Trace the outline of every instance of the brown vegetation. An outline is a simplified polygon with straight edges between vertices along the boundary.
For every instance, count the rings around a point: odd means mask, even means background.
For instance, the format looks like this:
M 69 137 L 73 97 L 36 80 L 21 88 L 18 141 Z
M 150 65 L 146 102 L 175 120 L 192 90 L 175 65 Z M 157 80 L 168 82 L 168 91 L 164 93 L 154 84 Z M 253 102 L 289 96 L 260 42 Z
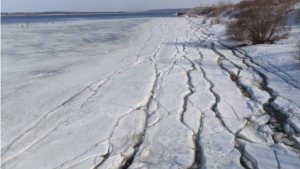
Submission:
M 275 5 L 279 4 L 278 0 L 244 0 L 242 1 L 238 4 L 236 6 L 237 8 L 243 10 L 241 9 L 245 9 L 251 7 L 264 6 L 271 5 Z
M 210 6 L 206 7 L 199 7 L 194 9 L 194 13 L 196 13 L 199 15 L 205 15 L 205 17 L 213 17 L 213 19 L 210 19 L 210 25 L 217 24 L 222 24 L 226 23 L 227 27 L 226 33 L 233 37 L 233 39 L 240 41 L 249 41 L 253 44 L 272 43 L 281 39 L 286 38 L 289 36 L 290 27 L 287 26 L 287 13 L 291 10 L 291 6 L 294 2 L 298 2 L 300 0 L 243 0 L 238 4 L 234 5 L 229 1 L 222 1 L 215 5 Z M 230 18 L 235 18 L 234 21 L 229 22 L 222 19 L 225 15 Z M 300 11 L 299 14 L 296 14 L 300 22 Z M 202 24 L 206 24 L 206 20 L 202 20 Z
M 200 15 L 207 15 L 209 17 L 219 17 L 219 15 L 223 12 L 228 10 L 234 6 L 230 1 L 226 2 L 225 1 L 221 1 L 216 5 L 214 5 L 206 7 L 201 7 L 195 8 L 195 12 Z
M 295 15 L 296 23 L 299 23 L 300 21 L 300 9 L 298 9 L 295 11 Z
M 211 28 L 214 24 L 214 21 L 212 20 L 210 20 L 210 26 Z
M 239 6 L 239 8 L 243 8 L 240 13 L 239 17 L 234 21 L 228 24 L 226 32 L 233 37 L 233 39 L 240 41 L 248 40 L 255 44 L 272 43 L 278 40 L 288 37 L 290 28 L 286 25 L 288 8 L 284 5 L 276 5 L 275 1 L 271 0 L 255 0 L 249 1 L 242 1 Z M 261 3 L 256 3 L 259 1 Z
M 293 55 L 294 59 L 295 58 L 299 65 L 300 67 L 300 38 L 298 38 L 298 43 L 296 47 L 297 47 L 297 49 L 295 53 Z

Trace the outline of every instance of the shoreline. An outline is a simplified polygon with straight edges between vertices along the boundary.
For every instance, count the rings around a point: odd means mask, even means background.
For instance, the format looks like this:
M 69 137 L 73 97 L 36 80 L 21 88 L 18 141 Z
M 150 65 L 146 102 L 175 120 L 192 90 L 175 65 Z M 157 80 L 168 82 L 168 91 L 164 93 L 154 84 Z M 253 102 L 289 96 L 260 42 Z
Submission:
M 5 14 L 1 13 L 1 17 L 19 16 L 55 16 L 72 15 L 100 15 L 117 14 L 133 14 L 129 12 L 98 12 L 100 13 L 90 12 L 77 13 L 69 12 L 71 13 L 66 12 L 68 13 L 13 13 Z

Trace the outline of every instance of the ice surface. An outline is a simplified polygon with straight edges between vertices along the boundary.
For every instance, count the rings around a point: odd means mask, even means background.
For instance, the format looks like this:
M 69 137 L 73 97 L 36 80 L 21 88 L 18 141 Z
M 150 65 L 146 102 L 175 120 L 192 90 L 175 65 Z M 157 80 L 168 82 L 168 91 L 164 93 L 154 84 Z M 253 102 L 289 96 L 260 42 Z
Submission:
M 284 115 L 288 117 L 286 126 L 287 124 L 286 130 L 289 134 L 291 132 L 294 133 L 288 128 L 292 127 L 293 131 L 295 131 L 298 133 L 300 133 L 300 109 L 295 104 L 288 100 L 280 96 L 279 96 L 271 103 L 272 107 L 280 112 Z
M 252 143 L 266 144 L 266 145 L 270 146 L 274 144 L 273 140 L 270 134 L 272 134 L 272 130 L 271 132 L 270 129 L 265 126 L 266 127 L 261 127 L 258 129 L 257 129 L 258 127 L 254 125 L 250 124 L 251 125 L 248 125 L 237 134 L 238 137 L 243 139 Z
M 238 70 L 233 64 L 226 60 L 222 60 L 222 66 L 231 74 L 235 76 L 237 76 L 239 72 L 239 68 Z
M 251 116 L 251 118 L 249 120 L 250 122 L 258 124 L 260 126 L 266 123 L 270 120 L 270 116 L 267 114 L 265 114 L 261 116 L 256 117 L 258 116 Z
M 220 121 L 215 117 L 204 117 L 202 121 L 202 130 L 200 134 L 201 152 L 202 150 L 201 161 L 202 161 L 201 168 L 243 168 L 239 162 L 240 156 L 240 152 L 234 148 L 233 142 L 235 137 L 230 133 L 222 126 Z
M 246 122 L 239 119 L 238 115 L 235 112 L 231 105 L 230 105 L 222 100 L 221 100 L 218 105 L 217 109 L 217 113 L 219 117 L 220 117 L 224 120 L 226 125 L 229 129 L 231 131 L 236 132 L 245 125 Z M 235 122 L 236 123 L 232 123 L 228 120 L 234 120 Z
M 242 158 L 246 165 L 250 168 L 266 168 L 264 169 L 271 168 L 278 168 L 278 166 L 276 158 L 272 149 L 269 147 L 265 145 L 253 143 L 251 143 L 241 140 L 237 139 L 239 149 L 242 151 Z
M 43 168 L 42 166 L 49 168 L 70 166 L 86 164 L 91 167 L 98 164 L 87 162 L 108 154 L 109 144 L 108 140 L 119 118 L 129 113 L 134 109 L 145 105 L 148 99 L 154 75 L 153 67 L 150 61 L 137 62 L 134 53 L 142 48 L 142 44 L 136 42 L 146 40 L 152 31 L 144 31 L 145 35 L 138 36 L 133 34 L 129 34 L 113 39 L 108 44 L 112 43 L 107 50 L 111 50 L 109 56 L 94 49 L 98 43 L 104 43 L 103 38 L 89 42 L 92 47 L 87 50 L 84 46 L 80 45 L 80 41 L 69 42 L 75 38 L 92 36 L 97 33 L 104 21 L 99 23 L 92 21 L 82 23 L 78 22 L 60 29 L 56 27 L 46 28 L 35 28 L 39 31 L 29 30 L 23 32 L 16 28 L 8 30 L 4 27 L 5 34 L 4 39 L 6 47 L 10 49 L 19 44 L 25 49 L 32 52 L 24 54 L 24 59 L 10 62 L 13 58 L 8 56 L 17 56 L 17 53 L 13 55 L 5 49 L 3 70 L 4 84 L 3 89 L 7 92 L 12 89 L 14 93 L 3 93 L 2 98 L 2 168 Z M 49 33 L 48 38 L 44 40 L 49 45 L 60 46 L 52 49 L 58 54 L 47 58 L 47 52 L 42 50 L 49 48 L 45 46 L 40 46 L 34 50 L 28 49 L 31 44 L 31 38 L 26 38 L 28 31 L 36 37 Z M 131 24 L 131 29 L 137 29 L 136 24 L 145 27 L 151 26 L 155 24 L 144 20 L 129 20 L 120 22 Z M 9 46 L 6 37 L 13 36 L 14 32 L 18 32 L 20 37 L 24 36 L 22 41 Z M 70 27 L 74 26 L 91 33 L 79 34 L 75 30 L 70 34 L 63 34 Z M 128 37 L 137 40 L 118 45 L 111 42 L 120 43 L 120 38 L 124 40 Z M 10 76 L 10 71 L 19 71 L 24 73 Z M 73 45 L 68 49 L 57 42 Z M 56 36 L 66 40 L 56 41 Z M 15 79 L 24 81 L 15 83 Z M 99 28 L 94 31 L 88 31 L 95 28 Z M 24 78 L 14 77 L 19 75 Z M 125 44 L 131 44 L 127 48 Z M 14 160 L 20 161 L 16 164 Z M 112 26 L 117 23 L 112 22 Z M 35 163 L 33 159 L 38 159 Z M 146 74 L 147 79 L 143 78 Z
M 109 140 L 111 148 L 110 149 L 110 153 L 108 157 L 105 161 L 99 168 L 119 168 L 125 164 L 126 160 L 132 156 L 133 156 L 134 151 L 134 147 L 136 147 L 142 138 L 143 131 L 145 126 L 144 126 L 146 119 L 146 113 L 143 111 L 139 110 L 131 112 L 129 115 L 123 117 L 115 128 L 113 133 Z
M 169 168 L 170 165 L 179 167 L 182 166 L 186 168 L 190 167 L 193 164 L 195 155 L 194 153 L 195 147 L 193 140 L 194 135 L 191 130 L 190 130 L 180 122 L 175 114 L 171 114 L 161 120 L 155 125 L 147 129 L 143 144 L 141 146 L 130 168 Z
M 245 70 L 247 69 L 247 67 L 243 62 L 243 60 L 235 56 L 232 51 L 227 48 L 220 43 L 218 42 L 213 43 L 215 44 L 215 48 L 219 50 L 218 51 L 223 57 L 227 59 L 232 63 L 233 63 L 235 67 L 240 69 Z
M 91 50 L 82 45 L 80 39 L 98 34 L 105 36 L 108 35 L 101 33 L 103 23 L 92 22 L 87 24 L 86 22 L 76 22 L 74 24 L 62 27 L 59 25 L 48 28 L 37 27 L 32 29 L 26 29 L 16 28 L 13 24 L 11 29 L 9 26 L 3 26 L 4 35 L 3 40 L 5 48 L 2 57 L 4 60 L 2 64 L 3 81 L 2 85 L 3 89 L 2 96 L 2 119 L 4 119 L 2 129 L 10 132 L 3 132 L 4 141 L 1 143 L 6 146 L 18 135 L 17 133 L 26 131 L 28 126 L 34 124 L 47 114 L 60 105 L 63 104 L 85 89 L 91 84 L 106 78 L 115 73 L 119 73 L 133 62 L 133 51 L 140 45 L 133 45 L 129 48 L 124 48 L 125 44 L 118 46 L 119 52 L 124 54 L 112 53 L 110 57 L 98 50 Z M 117 41 L 121 38 L 128 38 L 119 35 L 108 44 L 112 43 L 112 50 L 117 49 L 113 41 Z M 98 45 L 103 41 L 101 36 L 93 36 L 100 38 L 95 41 L 94 45 Z M 91 32 L 83 34 L 77 34 L 81 31 Z M 112 57 L 117 62 L 111 62 Z M 14 125 L 9 125 L 12 119 Z M 16 38 L 21 39 L 17 41 L 12 41 Z M 31 44 L 36 42 L 39 46 Z M 132 23 L 137 24 L 139 20 Z M 124 61 L 124 57 L 129 58 Z M 126 36 L 131 37 L 130 33 Z M 14 50 L 16 48 L 21 50 Z M 141 20 L 140 22 L 146 22 Z M 20 54 L 19 52 L 25 52 Z
M 146 94 L 150 87 L 151 79 L 139 81 L 142 74 L 137 74 L 142 70 L 152 74 L 151 64 L 144 62 L 118 76 L 101 87 L 96 94 L 95 94 L 85 102 L 80 102 L 80 106 L 72 102 L 51 113 L 40 123 L 29 131 L 20 139 L 14 143 L 18 146 L 11 146 L 7 159 L 8 163 L 15 158 L 23 158 L 27 159 L 31 157 L 24 154 L 23 151 L 30 152 L 35 152 L 35 154 L 40 156 L 50 150 L 56 150 L 63 154 L 70 154 L 64 157 L 56 156 L 49 159 L 45 158 L 44 161 L 40 158 L 40 162 L 49 163 L 51 162 L 52 165 L 59 166 L 63 164 L 64 160 L 68 161 L 81 156 L 83 152 L 87 150 L 92 146 L 97 145 L 99 141 L 104 140 L 109 138 L 119 118 L 131 112 L 134 108 L 147 103 L 143 100 L 147 98 Z M 27 166 L 21 162 L 18 163 L 11 163 L 17 168 L 20 166 Z M 42 164 L 38 163 L 33 163 L 27 168 L 34 168 Z M 42 149 L 43 145 L 52 142 L 56 139 L 55 144 L 48 144 L 46 149 Z M 57 137 L 64 134 L 66 132 L 69 137 Z M 72 145 L 77 147 L 75 150 L 67 145 Z M 121 80 L 122 84 L 112 82 Z M 130 98 L 124 99 L 128 94 L 131 94 Z M 128 81 L 128 76 L 132 77 L 134 79 Z M 18 156 L 9 154 L 16 152 Z M 76 106 L 73 110 L 67 107 L 71 107 Z M 146 70 L 147 65 L 151 68 Z M 141 84 L 138 88 L 136 84 Z M 143 92 L 137 92 L 141 89 Z M 34 138 L 38 141 L 32 140 Z M 120 92 L 121 90 L 125 92 Z M 40 130 L 41 127 L 43 131 Z
M 299 70 L 290 52 L 295 52 L 296 40 L 296 35 L 299 34 L 299 24 L 293 25 L 292 30 L 293 37 L 284 40 L 274 44 L 248 46 L 234 49 L 233 52 L 221 44 L 236 48 L 237 44 L 232 43 L 226 39 L 225 32 L 225 26 L 220 24 L 212 25 L 200 23 L 203 18 L 187 18 L 191 24 L 198 28 L 195 35 L 204 42 L 199 41 L 204 48 L 199 50 L 204 58 L 201 61 L 201 66 L 204 70 L 208 78 L 214 85 L 212 89 L 219 98 L 215 111 L 225 128 L 234 133 L 239 137 L 252 142 L 257 142 L 254 144 L 240 140 L 249 146 L 247 151 L 253 153 L 253 157 L 246 154 L 243 158 L 244 162 L 251 168 L 277 168 L 280 166 L 279 157 L 275 157 L 273 151 L 268 147 L 274 144 L 273 138 L 278 141 L 277 136 L 283 136 L 278 140 L 285 143 L 283 144 L 298 146 L 297 142 L 298 138 L 293 134 L 298 133 L 300 121 L 299 114 L 300 99 L 299 88 Z M 286 134 L 274 132 L 275 127 L 267 123 L 277 121 L 274 117 L 270 118 L 269 114 L 276 117 L 276 111 L 270 110 L 267 107 L 270 103 L 275 110 L 279 111 L 288 117 L 286 124 L 275 124 L 284 126 L 283 130 L 290 135 L 288 139 Z M 265 163 L 264 158 L 257 160 L 254 158 L 261 158 L 253 151 L 251 152 L 251 145 L 260 146 L 266 150 L 265 157 L 270 156 L 272 162 Z M 230 83 L 225 82 L 226 73 L 237 77 L 231 77 L 242 91 L 236 92 L 228 87 Z M 208 49 L 211 45 L 220 58 L 213 56 Z M 233 101 L 245 101 L 248 107 L 242 109 L 241 102 L 237 103 L 230 103 Z M 207 111 L 202 114 L 214 117 L 213 111 Z M 252 114 L 242 115 L 240 113 L 245 111 L 239 111 L 248 109 Z M 218 73 L 218 66 L 211 66 L 217 64 L 223 72 Z M 268 166 L 268 163 L 278 163 L 278 165 Z M 245 93 L 247 98 L 237 96 Z M 238 124 L 245 121 L 248 123 L 243 125 Z M 239 150 L 245 155 L 244 148 Z M 222 83 L 222 89 L 217 88 Z M 223 94 L 229 91 L 233 94 Z M 279 118 L 276 123 L 282 123 Z M 211 67 L 216 69 L 210 71 Z
M 269 93 L 261 89 L 260 90 L 262 81 L 261 77 L 257 76 L 256 72 L 250 69 L 246 70 L 242 70 L 239 75 L 239 82 L 247 91 L 251 96 L 252 99 L 261 104 L 267 103 L 270 98 L 270 97 Z
M 298 137 L 294 135 L 293 134 L 292 139 L 295 143 L 295 145 L 299 150 L 300 148 L 300 137 Z
M 188 103 L 187 108 L 184 114 L 183 121 L 195 134 L 197 134 L 200 126 L 201 118 L 202 114 L 200 110 L 192 106 L 191 103 Z
M 291 117 L 295 115 L 299 115 L 300 114 L 300 110 L 299 107 L 298 107 L 293 103 L 289 101 L 290 100 L 284 98 L 280 96 L 278 96 L 271 104 L 273 108 L 279 111 L 283 114 L 288 117 Z
M 273 132 L 268 126 L 264 124 L 265 125 L 263 125 L 258 128 L 258 132 L 259 130 L 260 132 L 272 135 L 273 133 Z
M 233 51 L 222 45 L 227 39 L 219 37 L 224 33 L 224 25 L 213 26 L 196 24 L 197 20 L 185 18 L 151 18 L 145 19 L 80 20 L 67 23 L 22 29 L 17 25 L 2 25 L 2 117 L 1 121 L 2 135 L 1 146 L 2 168 L 154 168 L 242 168 L 245 164 L 251 168 L 299 167 L 299 157 L 286 145 L 292 145 L 296 148 L 300 148 L 299 129 L 299 80 L 293 77 L 297 71 L 287 69 L 271 60 L 261 53 L 266 46 L 239 48 Z M 275 120 L 262 107 L 273 100 L 272 107 L 288 117 L 283 130 L 290 135 L 276 131 L 268 122 Z M 276 61 L 287 64 L 290 59 L 282 59 L 276 54 Z M 273 138 L 277 142 L 285 144 L 274 144 Z M 273 89 L 266 92 L 266 87 Z M 218 42 L 221 38 L 222 44 Z
M 281 168 L 294 169 L 299 168 L 300 164 L 299 156 L 294 152 L 288 149 L 284 144 L 280 143 L 273 145 L 272 148 L 274 150 L 279 162 L 279 168 Z
M 281 77 L 275 73 L 272 72 L 278 72 L 276 71 L 272 71 L 262 67 L 260 64 L 255 64 L 249 61 L 246 62 L 253 67 L 261 73 L 267 78 L 268 86 L 268 87 L 272 89 L 274 94 L 284 98 L 286 98 L 289 100 L 298 107 L 300 107 L 300 91 L 298 86 L 294 84 L 289 82 L 288 80 Z
M 191 96 L 188 97 L 189 101 L 193 104 L 194 107 L 196 107 L 202 111 L 202 112 L 207 110 L 211 108 L 215 102 L 215 97 L 209 89 L 210 88 L 210 84 L 204 77 L 203 73 L 200 68 L 199 65 L 196 64 L 196 71 L 192 71 L 190 74 L 191 78 L 191 83 L 193 84 L 193 88 L 194 92 Z M 194 62 L 194 63 L 198 63 L 198 59 L 197 57 L 190 60 Z M 192 53 L 189 53 L 188 57 L 195 56 L 199 55 L 199 53 L 195 53 L 193 56 Z
M 187 82 L 185 70 L 180 67 L 176 65 L 175 65 L 172 70 L 169 76 L 165 77 L 162 85 L 163 91 L 160 95 L 160 105 L 161 105 L 169 112 L 173 111 L 173 110 L 181 108 L 183 98 L 182 94 L 183 95 L 189 91 L 186 90 L 188 90 L 186 86 L 186 80 Z
M 249 109 L 246 99 L 242 95 L 242 94 L 233 81 L 231 81 L 228 74 L 217 65 L 217 61 L 218 57 L 212 50 L 201 49 L 202 54 L 205 60 L 203 60 L 201 65 L 210 80 L 214 82 L 214 86 L 213 90 L 217 93 L 221 100 L 217 107 L 217 112 L 219 117 L 221 117 L 224 122 L 226 126 L 231 132 L 236 133 L 240 129 L 244 127 L 246 123 L 245 119 L 254 113 Z M 236 122 L 232 123 L 232 120 Z

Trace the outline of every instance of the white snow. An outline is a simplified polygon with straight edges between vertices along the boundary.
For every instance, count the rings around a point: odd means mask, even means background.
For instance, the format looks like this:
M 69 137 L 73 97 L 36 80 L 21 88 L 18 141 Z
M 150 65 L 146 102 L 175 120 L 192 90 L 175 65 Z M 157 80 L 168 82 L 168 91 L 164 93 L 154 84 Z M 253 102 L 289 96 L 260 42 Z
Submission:
M 243 70 L 241 71 L 239 75 L 239 82 L 242 86 L 246 88 L 247 92 L 250 94 L 252 99 L 261 104 L 266 103 L 267 103 L 270 97 L 269 93 L 261 89 L 260 90 L 262 81 L 260 77 L 250 68 L 251 69 Z
M 200 132 L 201 154 L 201 162 L 202 160 L 201 168 L 243 168 L 239 162 L 240 156 L 240 152 L 234 148 L 234 136 L 225 129 L 221 124 L 219 120 L 215 117 L 204 117 L 202 121 L 202 131 Z
M 250 168 L 299 168 L 300 130 L 300 73 L 289 53 L 293 52 L 296 41 L 294 37 L 272 44 L 240 47 L 233 51 L 225 45 L 236 45 L 226 38 L 224 25 L 201 25 L 201 19 L 193 18 L 145 18 L 140 19 L 82 20 L 73 21 L 68 24 L 45 25 L 23 29 L 16 24 L 2 25 L 2 70 L 1 148 L 2 168 L 121 168 L 125 166 L 129 168 L 242 168 L 245 164 Z M 283 124 L 275 124 L 281 122 L 274 113 L 279 112 L 288 118 Z M 292 35 L 297 35 L 300 31 L 300 25 L 295 24 L 292 29 Z
M 288 117 L 285 129 L 287 133 L 293 133 L 293 135 L 295 130 L 298 133 L 300 133 L 300 109 L 295 104 L 288 100 L 280 96 L 278 96 L 275 101 L 272 102 L 272 107 L 277 110 L 284 115 Z
M 201 118 L 202 114 L 200 110 L 192 106 L 191 103 L 188 102 L 187 109 L 184 114 L 183 120 L 184 124 L 185 124 L 196 134 L 197 134 L 200 126 Z
M 258 128 L 258 132 L 259 130 L 260 132 L 272 135 L 273 133 L 273 132 L 268 126 L 264 124 L 265 125 L 263 125 Z
M 254 125 L 250 124 L 251 125 L 248 125 L 237 134 L 238 137 L 243 139 L 252 143 L 256 143 L 265 144 L 269 146 L 273 145 L 274 143 L 270 134 L 268 134 L 273 132 L 269 130 L 271 129 L 260 129 L 262 128 L 257 129 L 258 127 Z
M 265 114 L 261 116 L 256 117 L 258 116 L 251 116 L 251 118 L 249 120 L 250 122 L 258 124 L 260 126 L 266 123 L 270 120 L 270 116 L 266 114 Z
M 144 111 L 139 110 L 131 112 L 129 115 L 123 117 L 119 122 L 117 126 L 118 127 L 115 127 L 112 135 L 109 140 L 110 144 L 110 154 L 108 158 L 100 167 L 101 168 L 118 168 L 124 164 L 125 160 L 127 160 L 133 155 L 134 151 L 134 147 L 138 145 L 138 144 L 142 138 L 142 136 L 144 129 L 144 124 L 146 120 L 146 115 Z
M 272 147 L 275 152 L 276 155 L 278 159 L 280 168 L 295 169 L 299 168 L 300 164 L 299 156 L 294 152 L 288 149 L 284 144 L 280 143 L 273 145 Z
M 253 143 L 251 143 L 238 139 L 237 140 L 239 149 L 243 152 L 242 157 L 246 164 L 249 168 L 266 168 L 264 169 L 271 168 L 278 168 L 276 157 L 272 149 L 269 147 L 265 145 Z
M 300 114 L 300 110 L 299 107 L 298 107 L 293 103 L 289 101 L 290 100 L 284 98 L 280 96 L 278 96 L 272 103 L 271 105 L 277 110 L 281 112 L 283 114 L 288 117 L 291 117 L 296 115 L 296 116 Z
M 176 168 L 182 167 L 186 168 L 190 167 L 194 161 L 194 155 L 195 145 L 193 141 L 193 136 L 192 132 L 187 127 L 180 123 L 175 114 L 171 114 L 161 120 L 155 125 L 147 129 L 145 136 L 144 141 L 136 155 L 132 165 L 131 164 L 130 168 L 144 168 L 142 167 L 151 168 L 168 168 L 169 165 L 177 166 Z
M 222 60 L 222 64 L 224 67 L 229 73 L 234 75 L 237 76 L 239 72 L 239 68 L 238 70 L 233 64 L 226 60 Z

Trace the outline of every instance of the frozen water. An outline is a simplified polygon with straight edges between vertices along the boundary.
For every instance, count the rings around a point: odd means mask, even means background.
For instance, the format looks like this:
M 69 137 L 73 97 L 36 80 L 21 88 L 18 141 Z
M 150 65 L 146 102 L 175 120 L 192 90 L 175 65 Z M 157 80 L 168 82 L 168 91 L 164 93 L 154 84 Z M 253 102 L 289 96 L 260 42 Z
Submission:
M 267 103 L 270 97 L 269 93 L 261 89 L 260 90 L 262 81 L 260 77 L 254 75 L 257 75 L 254 71 L 250 69 L 246 70 L 242 70 L 239 75 L 239 82 L 247 91 L 250 95 L 252 99 L 261 104 Z
M 251 125 L 248 125 L 238 133 L 238 137 L 243 139 L 252 143 L 256 143 L 265 144 L 270 146 L 274 144 L 274 143 L 270 134 L 272 134 L 272 132 L 267 126 L 263 127 L 261 126 L 258 130 L 257 128 L 259 127 L 249 124 Z
M 243 152 L 242 154 L 242 158 L 246 165 L 250 168 L 278 168 L 277 160 L 273 151 L 271 148 L 265 145 L 253 143 L 251 143 L 241 140 L 237 140 L 239 149 Z
M 3 55 L 2 70 L 3 76 L 2 91 L 2 167 L 15 168 L 23 167 L 28 168 L 44 168 L 40 166 L 48 166 L 45 168 L 72 166 L 81 161 L 85 163 L 79 164 L 93 167 L 95 159 L 110 153 L 109 144 L 109 139 L 118 120 L 140 106 L 145 106 L 151 92 L 151 85 L 155 75 L 150 61 L 137 62 L 135 53 L 139 52 L 144 47 L 138 41 L 147 41 L 151 34 L 146 28 L 152 28 L 156 24 L 146 19 L 131 19 L 118 22 L 112 21 L 78 21 L 62 25 L 54 25 L 35 27 L 28 29 L 22 29 L 14 25 L 3 25 Z M 138 140 L 138 134 L 131 137 Z M 127 25 L 121 29 L 119 25 Z M 147 76 L 146 80 L 140 76 Z M 44 158 L 36 158 L 41 155 Z M 36 162 L 32 159 L 40 159 Z M 47 148 L 43 147 L 47 143 Z M 13 162 L 18 159 L 18 163 Z
M 1 146 L 2 168 L 154 168 L 244 168 L 243 164 L 253 168 L 299 167 L 299 159 L 294 148 L 300 148 L 299 94 L 298 80 L 291 77 L 295 73 L 290 69 L 286 70 L 261 54 L 261 50 L 256 49 L 251 52 L 252 47 L 232 51 L 218 42 L 224 29 L 220 26 L 210 28 L 205 25 L 199 25 L 197 20 L 182 18 L 131 19 L 85 20 L 72 21 L 67 24 L 52 24 L 22 28 L 17 24 L 2 25 L 2 91 Z M 271 112 L 265 112 L 264 106 L 271 103 L 274 109 L 288 117 L 285 124 L 277 124 Z M 282 125 L 284 131 L 275 131 L 271 124 Z M 222 37 L 222 44 L 227 40 Z M 277 61 L 281 59 L 276 55 Z
M 200 168 L 243 168 L 239 162 L 240 156 L 240 152 L 234 148 L 233 141 L 234 143 L 234 136 L 225 129 L 221 124 L 219 120 L 215 117 L 205 117 L 202 121 L 203 125 L 202 130 L 200 134 L 200 140 L 202 152 L 201 159 L 202 163 Z
M 98 168 L 119 168 L 124 165 L 125 161 L 133 155 L 134 151 L 134 147 L 138 145 L 138 144 L 142 138 L 143 131 L 145 126 L 144 126 L 146 119 L 146 115 L 144 111 L 139 110 L 131 112 L 129 115 L 123 117 L 119 122 L 117 126 L 118 127 L 115 127 L 112 135 L 109 140 L 110 144 L 110 154 L 106 161 Z
M 279 162 L 279 168 L 283 168 L 294 169 L 299 168 L 300 164 L 299 156 L 294 152 L 288 149 L 284 144 L 280 143 L 279 143 L 277 144 L 276 144 L 272 147 L 274 150 Z
M 227 71 L 231 74 L 235 76 L 237 76 L 239 72 L 239 68 L 238 70 L 233 64 L 226 60 L 222 60 L 222 64 Z

